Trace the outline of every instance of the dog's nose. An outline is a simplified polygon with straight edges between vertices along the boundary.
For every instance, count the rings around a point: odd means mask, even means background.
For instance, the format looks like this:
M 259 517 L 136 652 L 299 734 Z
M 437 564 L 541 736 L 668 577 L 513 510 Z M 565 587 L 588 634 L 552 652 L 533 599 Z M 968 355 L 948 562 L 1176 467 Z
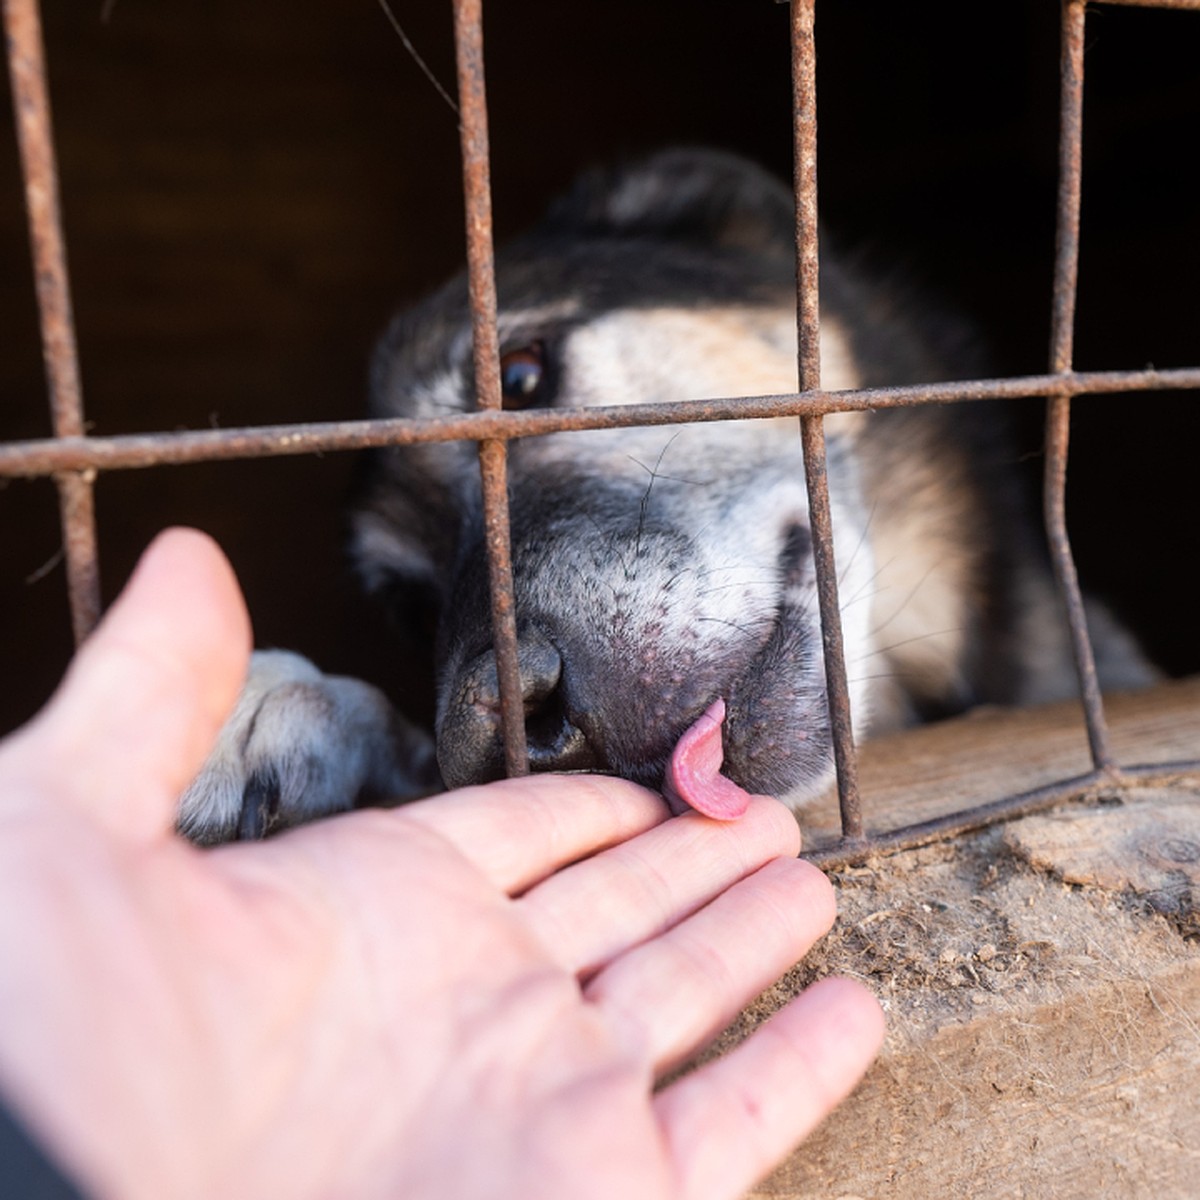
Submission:
M 439 724 L 437 743 L 438 763 L 447 786 L 454 787 L 500 779 L 505 773 L 500 721 L 500 698 L 495 654 L 490 649 L 469 663 L 454 681 L 446 710 Z M 563 685 L 563 661 L 558 649 L 538 634 L 525 634 L 519 641 L 519 665 L 530 768 L 535 771 L 582 770 L 602 765 L 583 732 L 571 721 Z

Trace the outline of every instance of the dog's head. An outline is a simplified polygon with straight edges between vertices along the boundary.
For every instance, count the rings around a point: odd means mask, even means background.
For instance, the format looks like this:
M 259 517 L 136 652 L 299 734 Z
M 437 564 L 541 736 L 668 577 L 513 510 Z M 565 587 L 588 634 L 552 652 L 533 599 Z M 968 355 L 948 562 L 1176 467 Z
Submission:
M 795 421 L 746 422 L 556 434 L 511 443 L 509 461 L 513 564 L 530 758 L 533 769 L 601 769 L 657 787 L 677 739 L 718 696 L 726 701 L 725 772 L 748 790 L 802 798 L 828 782 L 831 758 L 805 484 Z M 792 391 L 796 385 L 792 202 L 787 188 L 741 160 L 709 152 L 672 151 L 627 168 L 586 176 L 534 229 L 497 258 L 504 406 L 594 406 Z M 476 450 L 471 442 L 396 449 L 375 453 L 354 519 L 355 555 L 370 586 L 429 594 L 437 604 L 437 756 L 449 786 L 497 777 L 503 770 Z M 465 283 L 461 277 L 391 324 L 372 369 L 375 415 L 432 417 L 474 408 L 470 323 Z M 828 448 L 846 633 L 850 645 L 865 644 L 871 559 L 845 435 L 832 432 Z M 822 351 L 826 386 L 854 386 L 855 376 L 827 291 Z

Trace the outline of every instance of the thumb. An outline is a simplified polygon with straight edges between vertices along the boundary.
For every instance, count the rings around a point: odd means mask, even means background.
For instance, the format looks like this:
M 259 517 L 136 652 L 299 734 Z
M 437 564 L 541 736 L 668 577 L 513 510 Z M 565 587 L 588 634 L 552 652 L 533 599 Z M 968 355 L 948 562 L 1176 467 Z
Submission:
M 233 570 L 216 543 L 196 530 L 173 529 L 160 534 L 145 552 L 126 586 L 97 629 L 81 647 L 52 701 L 20 736 L 20 753 L 33 756 L 25 771 L 42 781 L 38 790 L 71 803 L 115 831 L 138 840 L 158 837 L 172 826 L 178 796 L 200 767 L 244 680 L 251 641 L 249 621 Z

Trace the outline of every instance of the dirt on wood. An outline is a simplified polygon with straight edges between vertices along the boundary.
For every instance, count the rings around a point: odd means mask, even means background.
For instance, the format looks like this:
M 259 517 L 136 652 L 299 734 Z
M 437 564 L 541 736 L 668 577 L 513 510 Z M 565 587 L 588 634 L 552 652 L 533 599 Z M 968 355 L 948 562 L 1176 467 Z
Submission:
M 893 856 L 835 874 L 840 916 L 833 932 L 804 962 L 748 1009 L 715 1049 L 727 1049 L 813 980 L 829 974 L 855 976 L 873 990 L 888 1013 L 886 1050 L 854 1097 L 753 1194 L 762 1197 L 920 1197 L 925 1200 L 947 1197 L 1195 1197 L 1200 1161 L 1200 793 L 1175 789 L 1082 803 L 945 844 Z

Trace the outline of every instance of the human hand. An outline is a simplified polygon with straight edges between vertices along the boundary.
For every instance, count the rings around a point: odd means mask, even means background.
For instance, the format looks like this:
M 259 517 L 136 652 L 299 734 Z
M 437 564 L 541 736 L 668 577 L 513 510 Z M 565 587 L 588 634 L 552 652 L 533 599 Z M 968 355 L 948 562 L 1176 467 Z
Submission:
M 81 1183 L 103 1195 L 156 1196 L 623 1197 L 735 1197 L 774 1164 L 852 1087 L 881 1040 L 880 1010 L 864 989 L 832 979 L 810 989 L 730 1054 L 655 1092 L 656 1077 L 722 1028 L 740 1006 L 797 960 L 833 920 L 832 891 L 821 873 L 796 858 L 796 823 L 781 805 L 758 797 L 742 820 L 726 825 L 693 814 L 671 819 L 655 795 L 616 778 L 542 776 L 466 790 L 392 811 L 362 811 L 291 831 L 275 839 L 201 851 L 172 834 L 175 799 L 201 761 L 238 689 L 249 646 L 247 621 L 230 568 L 207 538 L 178 530 L 159 538 L 48 708 L 0 751 L 0 1091 Z

